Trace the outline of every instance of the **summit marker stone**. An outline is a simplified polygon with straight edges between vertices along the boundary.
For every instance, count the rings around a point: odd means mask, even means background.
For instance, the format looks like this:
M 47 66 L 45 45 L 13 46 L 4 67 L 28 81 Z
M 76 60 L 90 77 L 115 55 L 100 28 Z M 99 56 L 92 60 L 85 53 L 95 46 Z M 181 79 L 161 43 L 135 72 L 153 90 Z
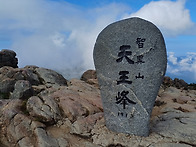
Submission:
M 132 134 L 140 136 L 149 136 L 149 121 L 156 97 L 166 71 L 167 61 L 165 42 L 159 29 L 152 23 L 142 19 L 135 17 L 133 18 L 127 19 L 110 24 L 99 34 L 95 44 L 93 56 L 94 56 L 94 63 L 96 68 L 98 81 L 100 87 L 106 125 L 111 130 L 117 132 Z

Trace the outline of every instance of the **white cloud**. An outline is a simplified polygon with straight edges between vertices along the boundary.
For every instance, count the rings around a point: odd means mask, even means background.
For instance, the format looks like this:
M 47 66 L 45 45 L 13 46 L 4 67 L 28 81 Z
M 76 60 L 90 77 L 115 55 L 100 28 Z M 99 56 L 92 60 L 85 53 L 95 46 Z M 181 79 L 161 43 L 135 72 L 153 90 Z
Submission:
M 174 52 L 169 52 L 168 59 L 171 63 L 172 61 L 172 64 L 176 65 L 177 63 L 177 57 L 174 56 Z
M 43 5 L 43 0 L 29 0 L 29 1 L 24 0 L 20 0 L 14 1 L 16 0 L 11 0 L 3 1 L 5 0 L 0 0 L 0 22 L 1 20 L 0 29 L 6 28 L 4 29 L 9 30 L 13 30 L 21 28 L 22 29 L 35 29 L 39 28 L 42 24 L 44 20 L 43 15 L 40 15 L 40 13 L 45 13 L 43 8 L 39 7 Z M 39 1 L 39 3 L 37 2 Z M 40 21 L 41 20 L 43 21 Z
M 194 23 L 191 21 L 190 17 L 189 10 L 185 8 L 185 4 L 186 0 L 168 1 L 170 0 L 162 0 L 160 1 L 153 1 L 143 6 L 140 10 L 136 12 L 126 16 L 127 17 L 132 17 L 136 16 L 148 20 L 152 22 L 156 25 L 162 30 L 164 34 L 169 35 L 176 35 L 189 32 L 190 34 L 190 29 L 194 27 Z
M 5 38 L 13 43 L 10 49 L 15 50 L 19 59 L 19 66 L 22 67 L 26 65 L 33 65 L 60 70 L 68 71 L 72 74 L 73 70 L 79 73 L 82 70 L 86 70 L 90 68 L 94 68 L 93 61 L 93 48 L 97 36 L 102 29 L 109 24 L 122 18 L 128 9 L 125 5 L 113 3 L 99 8 L 85 9 L 68 3 L 63 1 L 41 0 L 0 0 L 0 38 Z M 193 24 L 190 19 L 189 12 L 185 7 L 185 1 L 179 0 L 175 2 L 171 1 L 153 1 L 142 8 L 137 12 L 128 16 L 138 15 L 143 16 L 152 21 L 170 35 L 173 34 L 178 34 L 187 31 L 187 28 L 192 26 Z M 195 55 L 191 53 L 187 55 L 186 60 L 178 60 L 174 53 L 170 53 L 168 60 L 173 64 L 168 66 L 168 71 L 173 74 L 179 74 L 184 71 L 189 71 L 194 74 L 196 80 L 196 62 Z M 190 63 L 190 59 L 195 59 L 195 63 Z
M 51 36 L 51 40 L 53 41 L 54 45 L 56 45 L 56 46 L 61 48 L 66 46 L 66 39 L 67 39 L 65 35 L 66 34 L 62 34 L 58 32 L 55 33 L 55 34 Z
M 168 73 L 173 75 L 175 76 L 179 76 L 179 75 L 184 79 L 186 79 L 193 82 L 195 81 L 196 83 L 196 53 L 187 53 L 187 55 L 182 57 L 177 57 L 179 58 L 175 57 L 175 56 L 173 52 L 169 52 L 168 55 L 168 62 L 167 71 Z M 189 76 L 190 75 L 192 76 Z
M 98 8 L 87 9 L 81 8 L 63 1 L 39 0 L 0 0 L 0 32 L 6 33 L 7 37 L 12 39 L 13 43 L 11 49 L 15 50 L 19 59 L 19 66 L 22 67 L 26 65 L 33 65 L 60 70 L 71 70 L 76 68 L 86 70 L 90 68 L 94 68 L 93 59 L 93 48 L 97 36 L 102 29 L 109 24 L 121 18 L 127 8 L 127 6 L 114 3 Z

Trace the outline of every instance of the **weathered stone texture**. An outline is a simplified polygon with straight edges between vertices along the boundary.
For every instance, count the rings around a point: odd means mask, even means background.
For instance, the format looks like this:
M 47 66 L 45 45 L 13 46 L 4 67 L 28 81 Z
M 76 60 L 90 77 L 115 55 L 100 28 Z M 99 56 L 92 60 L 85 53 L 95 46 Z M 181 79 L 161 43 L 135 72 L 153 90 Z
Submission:
M 14 51 L 6 49 L 4 49 L 0 51 L 0 68 L 4 66 L 10 66 L 14 68 L 15 68 L 19 67 L 17 66 L 18 62 L 18 59 L 14 56 L 16 56 L 16 53 Z
M 139 18 L 132 18 L 124 20 L 109 25 L 100 33 L 96 41 L 94 49 L 94 60 L 101 93 L 106 123 L 106 126 L 110 129 L 117 132 L 121 132 L 143 136 L 147 136 L 149 132 L 149 121 L 153 106 L 165 73 L 167 62 L 166 50 L 164 40 L 162 35 L 158 28 L 154 24 Z
M 3 147 L 79 147 L 130 147 L 189 147 L 196 146 L 196 124 L 195 120 L 196 116 L 196 90 L 192 90 L 178 89 L 174 87 L 165 87 L 159 90 L 160 95 L 157 97 L 155 105 L 152 112 L 150 123 L 150 135 L 147 137 L 142 137 L 120 133 L 113 132 L 107 129 L 103 115 L 103 111 L 99 89 L 95 86 L 89 84 L 83 81 L 77 79 L 73 79 L 67 83 L 70 86 L 60 86 L 58 89 L 46 87 L 34 96 L 27 99 L 0 99 L 0 146 Z

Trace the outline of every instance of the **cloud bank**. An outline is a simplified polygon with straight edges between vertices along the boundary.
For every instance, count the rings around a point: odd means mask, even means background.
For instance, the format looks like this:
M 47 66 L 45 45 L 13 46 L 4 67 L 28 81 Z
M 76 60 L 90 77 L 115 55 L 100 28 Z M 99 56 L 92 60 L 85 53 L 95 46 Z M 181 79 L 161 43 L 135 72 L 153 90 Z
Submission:
M 190 16 L 189 10 L 185 8 L 185 4 L 186 0 L 168 1 L 170 0 L 163 0 L 159 1 L 153 1 L 145 5 L 138 11 L 125 16 L 126 18 L 128 17 L 132 17 L 136 16 L 148 20 L 152 22 L 160 28 L 166 36 L 167 35 L 171 36 L 188 33 L 192 33 L 193 29 L 194 29 L 195 32 L 195 24 L 191 21 Z
M 93 56 L 93 49 L 96 38 L 100 31 L 109 24 L 119 19 L 124 12 L 128 9 L 127 6 L 120 4 L 112 3 L 99 8 L 85 9 L 81 7 L 73 5 L 63 1 L 39 0 L 8 0 L 10 1 L 0 0 L 0 34 L 4 34 L 12 40 L 12 45 L 10 48 L 16 51 L 19 59 L 19 66 L 22 67 L 26 65 L 35 65 L 50 68 L 61 71 L 75 70 L 79 71 L 94 68 L 92 54 Z
M 153 22 L 160 28 L 164 35 L 175 35 L 189 33 L 190 28 L 193 28 L 195 24 L 191 21 L 189 11 L 185 7 L 185 0 L 171 1 L 153 1 L 145 5 L 139 10 L 133 13 L 130 12 L 131 8 L 123 4 L 117 3 L 113 3 L 100 7 L 87 9 L 79 6 L 73 5 L 62 0 L 57 1 L 51 0 L 0 0 L 0 42 L 10 42 L 11 46 L 5 46 L 16 51 L 19 61 L 19 66 L 23 67 L 26 65 L 36 65 L 42 67 L 49 68 L 63 72 L 65 77 L 76 77 L 86 70 L 94 67 L 93 60 L 93 49 L 96 38 L 100 31 L 109 24 L 118 20 L 129 17 L 138 16 Z M 176 74 L 186 70 L 192 73 L 196 71 L 196 66 L 195 62 L 189 64 L 187 60 L 178 61 L 174 54 L 170 53 L 169 58 L 172 64 L 168 69 L 169 73 Z M 183 71 L 183 65 L 188 65 Z M 1 48 L 5 48 L 3 45 Z M 178 66 L 173 66 L 174 65 L 180 65 Z
M 185 80 L 186 81 L 190 83 L 194 81 L 196 81 L 196 53 L 188 53 L 184 56 L 180 57 L 176 57 L 174 52 L 169 52 L 168 55 L 168 62 L 167 71 L 168 75 L 174 78 L 174 77 L 178 77 Z

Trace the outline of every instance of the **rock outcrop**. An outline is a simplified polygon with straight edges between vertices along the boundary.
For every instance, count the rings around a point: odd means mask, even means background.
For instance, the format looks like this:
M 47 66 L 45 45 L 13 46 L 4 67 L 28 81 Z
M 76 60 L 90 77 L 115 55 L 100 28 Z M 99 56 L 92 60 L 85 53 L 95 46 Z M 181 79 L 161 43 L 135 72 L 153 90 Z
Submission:
M 87 71 L 87 76 L 83 75 L 83 80 L 75 79 L 68 81 L 56 72 L 51 70 L 34 66 L 29 66 L 22 68 L 16 68 L 5 66 L 0 68 L 0 146 L 3 147 L 148 147 L 189 147 L 196 146 L 196 90 L 174 87 L 166 84 L 162 85 L 159 91 L 151 117 L 150 128 L 150 135 L 147 137 L 141 137 L 125 134 L 112 132 L 106 128 L 103 114 L 103 110 L 97 80 L 95 75 L 95 71 Z
M 99 86 L 97 82 L 97 78 L 96 71 L 94 70 L 87 70 L 87 71 L 83 73 L 80 79 L 83 81 L 85 81 L 85 82 L 95 86 L 98 88 L 99 88 Z
M 173 146 L 190 147 L 196 145 L 196 107 L 196 90 L 188 90 L 178 89 L 175 87 L 165 87 L 160 89 L 152 114 L 151 121 L 151 132 L 149 137 L 141 137 L 112 132 L 106 128 L 104 120 L 101 100 L 99 90 L 96 86 L 77 79 L 73 79 L 69 81 L 64 80 L 64 85 L 61 83 L 49 82 L 42 77 L 36 72 L 39 67 L 31 67 L 29 66 L 22 69 L 14 69 L 11 67 L 4 67 L 0 69 L 2 71 L 9 68 L 9 72 L 1 72 L 1 81 L 4 78 L 15 82 L 7 86 L 10 91 L 6 91 L 10 96 L 0 100 L 0 146 L 10 147 L 15 146 L 24 147 L 28 146 L 47 147 L 87 147 L 85 146 L 94 147 L 147 147 L 145 146 L 154 147 L 168 147 Z M 24 91 L 29 91 L 27 95 L 16 94 L 19 93 L 27 93 Z M 26 85 L 26 89 L 21 89 L 22 85 Z M 57 79 L 56 75 L 51 81 Z M 19 87 L 15 88 L 18 83 Z M 29 92 L 33 89 L 33 93 Z M 34 75 L 29 77 L 28 75 Z
M 0 68 L 4 66 L 10 66 L 14 68 L 15 68 L 19 67 L 17 66 L 18 62 L 18 59 L 14 56 L 16 56 L 16 53 L 15 52 L 11 50 L 4 49 L 0 51 Z
M 167 86 L 171 86 L 175 87 L 179 89 L 181 88 L 186 89 L 188 89 L 188 85 L 184 80 L 176 78 L 173 80 L 169 77 L 166 76 L 165 78 L 164 76 L 163 85 Z
M 54 88 L 58 88 L 61 86 L 66 86 L 67 84 L 67 80 L 63 78 L 63 76 L 56 72 L 55 71 L 43 68 L 39 68 L 34 66 L 29 66 L 22 68 L 15 68 L 7 66 L 3 66 L 5 67 L 0 68 L 0 99 L 19 98 L 23 99 L 27 99 L 31 96 L 36 95 L 41 91 L 45 89 L 53 87 Z

